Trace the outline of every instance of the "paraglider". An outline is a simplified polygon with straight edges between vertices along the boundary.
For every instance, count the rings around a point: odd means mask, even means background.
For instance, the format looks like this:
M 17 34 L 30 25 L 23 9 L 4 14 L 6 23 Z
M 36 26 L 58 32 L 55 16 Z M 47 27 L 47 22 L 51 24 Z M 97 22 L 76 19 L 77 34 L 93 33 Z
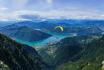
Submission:
M 102 61 L 102 66 L 101 70 L 104 70 L 104 61 Z
M 64 27 L 62 26 L 56 26 L 55 29 L 61 29 L 59 30 L 64 31 Z

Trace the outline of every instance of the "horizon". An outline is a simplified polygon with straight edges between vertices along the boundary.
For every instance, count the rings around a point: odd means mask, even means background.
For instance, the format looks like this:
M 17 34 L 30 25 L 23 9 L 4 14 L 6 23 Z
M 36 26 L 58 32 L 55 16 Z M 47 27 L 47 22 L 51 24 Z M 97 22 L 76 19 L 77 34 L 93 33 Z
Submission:
M 41 17 L 50 18 L 65 18 L 68 19 L 66 18 L 70 19 L 68 18 L 75 19 L 104 19 L 104 12 L 103 14 L 104 8 L 104 0 L 96 1 L 98 0 L 77 0 L 79 1 L 75 0 L 21 0 L 23 1 L 19 0 L 0 0 L 0 19 L 3 20 L 10 20 L 23 19 L 19 16 L 24 15 L 31 15 L 35 16 L 37 15 Z

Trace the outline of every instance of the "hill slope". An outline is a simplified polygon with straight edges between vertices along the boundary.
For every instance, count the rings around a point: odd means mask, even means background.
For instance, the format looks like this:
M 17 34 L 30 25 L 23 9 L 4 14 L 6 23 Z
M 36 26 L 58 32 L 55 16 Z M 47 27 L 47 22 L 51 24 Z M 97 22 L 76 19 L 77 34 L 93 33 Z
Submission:
M 1 32 L 2 33 L 10 37 L 18 39 L 25 41 L 31 42 L 43 40 L 51 36 L 51 35 L 38 30 L 35 30 L 26 26 L 21 26 L 23 27 L 18 27 L 4 28 L 2 29 Z
M 46 68 L 46 64 L 42 62 L 41 58 L 40 57 L 36 51 L 35 50 L 35 49 L 29 46 L 20 44 L 15 42 L 15 41 L 12 40 L 3 35 L 0 34 L 0 60 L 4 62 L 11 70 L 48 70 Z
M 104 62 L 104 35 L 103 37 L 97 40 L 95 40 L 88 44 L 83 50 L 78 57 L 80 57 L 80 58 L 74 61 L 71 61 L 62 65 L 57 68 L 57 70 L 101 70 L 102 62 L 103 60 Z
M 60 65 L 69 61 L 70 60 L 74 60 L 78 59 L 74 57 L 77 57 L 80 53 L 81 52 L 82 52 L 86 45 L 92 41 L 97 39 L 101 37 L 99 36 L 94 35 L 90 36 L 82 36 L 68 37 L 65 38 L 60 40 L 61 41 L 51 44 L 51 43 L 48 45 L 38 50 L 39 53 L 42 57 L 48 64 L 53 65 L 55 66 Z

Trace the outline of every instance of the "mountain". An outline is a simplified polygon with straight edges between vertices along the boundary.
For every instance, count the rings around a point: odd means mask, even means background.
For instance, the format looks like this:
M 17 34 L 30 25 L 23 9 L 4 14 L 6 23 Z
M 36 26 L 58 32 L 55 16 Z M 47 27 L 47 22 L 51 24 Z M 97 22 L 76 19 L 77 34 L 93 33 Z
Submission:
M 78 43 L 78 41 L 73 38 L 66 38 L 64 39 L 63 39 L 54 46 L 57 46 L 58 47 L 55 52 L 55 59 L 54 57 L 55 61 L 55 64 L 58 65 L 59 65 L 68 61 L 69 60 L 70 60 L 74 57 L 83 49 L 80 45 L 82 44 Z
M 49 45 L 46 46 L 39 49 L 38 51 L 39 53 L 42 57 L 45 62 L 48 62 L 46 63 L 54 66 L 60 65 L 69 61 L 69 60 L 73 60 L 73 58 L 74 58 L 83 50 L 86 45 L 94 40 L 98 39 L 99 38 L 101 37 L 99 36 L 95 36 L 97 35 L 93 36 L 95 35 L 89 36 L 91 35 L 87 36 L 82 36 L 68 37 L 65 38 L 60 40 L 59 42 L 53 43 L 50 42 Z
M 0 35 L 0 61 L 1 61 L 7 65 L 10 69 L 11 70 L 47 70 L 46 67 L 50 68 L 47 66 L 49 65 L 47 65 L 42 61 L 41 57 L 40 57 L 35 49 L 31 47 L 26 45 L 20 44 L 16 42 L 1 34 Z
M 34 21 L 18 21 L 20 22 L 16 22 L 13 24 L 9 25 L 2 28 L 0 28 L 0 29 L 4 29 L 17 27 L 26 26 L 33 29 L 39 29 L 44 32 L 49 33 L 50 33 L 50 32 L 56 30 L 54 29 L 56 25 L 57 26 L 59 25 L 53 22 L 45 21 L 38 21 L 40 22 Z M 51 33 L 51 34 L 52 34 L 53 33 Z
M 100 37 L 98 36 L 94 35 L 96 36 L 92 35 L 93 36 L 88 35 L 90 36 L 81 36 L 71 37 L 67 37 L 63 39 L 59 42 L 54 45 L 57 47 L 58 47 L 55 52 L 56 57 L 55 55 L 56 66 L 57 65 L 59 65 L 64 63 L 70 60 L 74 60 L 72 59 L 78 56 L 76 55 L 80 55 L 78 54 L 84 49 L 86 45 L 94 40 L 98 39 Z
M 3 27 L 10 25 L 11 25 L 15 22 L 13 21 L 7 21 L 3 20 L 5 21 L 1 20 L 0 21 L 0 28 Z
M 33 18 L 31 19 L 36 18 L 38 19 L 35 19 L 30 21 L 26 20 L 28 21 L 22 21 L 16 22 L 13 24 L 5 27 L 5 28 L 9 28 L 15 26 L 21 27 L 22 26 L 27 26 L 34 29 L 39 29 L 43 31 L 44 32 L 52 34 L 62 34 L 66 35 L 74 33 L 80 35 L 88 35 L 97 34 L 101 34 L 104 30 L 103 31 L 104 26 L 103 22 L 104 24 L 104 21 L 102 20 L 79 20 L 65 19 L 46 19 L 43 21 L 37 21 L 40 20 L 41 19 L 36 17 L 24 15 L 21 17 L 28 18 Z M 57 26 L 63 26 L 64 27 L 64 31 L 63 32 L 59 31 L 58 31 L 54 28 Z M 37 20 L 35 21 L 33 20 Z
M 21 40 L 30 42 L 39 41 L 43 40 L 50 37 L 52 35 L 42 32 L 43 31 L 33 29 L 26 26 L 20 26 L 22 27 L 15 26 L 13 27 L 5 28 L 5 27 L 0 30 L 1 32 L 2 33 L 12 38 L 15 38 Z
M 86 46 L 78 56 L 76 57 L 77 59 L 73 61 L 70 61 L 59 66 L 56 70 L 67 70 L 65 69 L 70 70 L 101 70 L 102 63 L 104 60 L 104 35 L 103 37 L 97 40 L 94 40 L 90 43 L 86 45 Z

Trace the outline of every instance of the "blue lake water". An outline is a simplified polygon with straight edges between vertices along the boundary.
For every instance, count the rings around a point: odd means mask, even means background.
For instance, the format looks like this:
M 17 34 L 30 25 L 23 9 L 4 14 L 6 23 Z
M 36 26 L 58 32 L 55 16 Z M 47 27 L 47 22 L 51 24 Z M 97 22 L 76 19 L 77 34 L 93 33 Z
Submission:
M 66 37 L 67 36 L 59 35 L 55 35 L 53 36 L 41 41 L 29 42 L 17 39 L 15 39 L 17 42 L 28 45 L 33 47 L 37 47 L 38 46 L 39 47 L 44 46 L 50 43 L 55 43 Z

